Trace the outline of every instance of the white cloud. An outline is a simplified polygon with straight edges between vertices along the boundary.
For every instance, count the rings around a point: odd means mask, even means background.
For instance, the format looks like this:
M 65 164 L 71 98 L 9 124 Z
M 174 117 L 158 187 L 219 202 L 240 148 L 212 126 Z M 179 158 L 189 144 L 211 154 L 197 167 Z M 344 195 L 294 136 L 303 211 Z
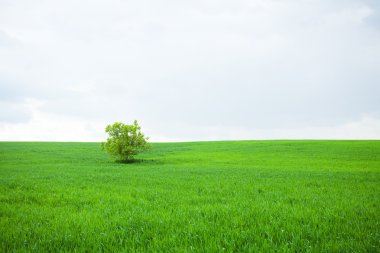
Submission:
M 285 128 L 263 129 L 258 129 L 235 126 L 228 127 L 218 126 L 205 127 L 199 128 L 186 126 L 182 126 L 182 130 L 174 136 L 182 136 L 178 138 L 174 138 L 170 135 L 164 136 L 155 135 L 154 141 L 181 141 L 204 140 L 259 140 L 302 139 L 323 139 L 336 140 L 340 139 L 345 140 L 368 140 L 379 139 L 380 133 L 380 120 L 369 115 L 363 115 L 362 117 L 355 121 L 345 123 L 341 125 L 324 127 Z
M 172 141 L 217 140 L 239 140 L 292 139 L 359 139 L 363 140 L 368 139 L 379 139 L 380 133 L 380 120 L 370 115 L 364 115 L 358 120 L 335 126 L 321 127 L 287 128 L 259 129 L 236 126 L 220 126 L 198 127 L 195 125 L 186 125 L 179 122 L 174 125 L 175 130 L 169 133 L 163 129 L 166 126 L 156 129 L 143 127 L 143 131 L 149 136 L 151 141 L 158 142 Z M 104 131 L 107 122 L 97 121 L 85 122 L 76 118 L 60 117 L 39 111 L 44 102 L 31 99 L 26 100 L 27 107 L 32 113 L 32 120 L 22 123 L 0 123 L 0 140 L 7 141 L 38 141 L 42 140 L 47 141 L 104 141 L 106 138 Z
M 103 124 L 97 124 L 93 122 L 89 123 L 71 118 L 65 117 L 61 117 L 40 111 L 40 107 L 44 104 L 44 101 L 40 101 L 33 99 L 28 99 L 24 102 L 26 106 L 31 113 L 32 117 L 29 121 L 20 123 L 14 123 L 10 122 L 4 123 L 0 123 L 0 140 L 11 141 L 91 141 L 100 141 L 104 139 L 105 135 L 103 134 L 104 126 Z
M 327 16 L 325 20 L 326 24 L 327 25 L 331 26 L 332 25 L 342 26 L 349 25 L 360 25 L 364 23 L 366 18 L 370 17 L 373 13 L 372 9 L 365 5 L 361 5 L 359 6 L 350 6 L 348 7 L 333 13 Z
M 297 138 L 299 132 L 320 138 L 346 138 L 337 131 L 332 131 L 336 126 L 343 127 L 350 122 L 356 122 L 364 115 L 370 115 L 376 121 L 380 114 L 379 96 L 380 92 L 380 32 L 379 25 L 380 5 L 370 0 L 305 0 L 201 1 L 181 2 L 168 0 L 164 3 L 146 0 L 142 1 L 23 1 L 0 2 L 0 104 L 4 108 L 0 112 L 3 138 L 19 138 L 46 140 L 57 138 L 57 133 L 62 133 L 61 140 L 97 140 L 103 133 L 104 124 L 116 121 L 130 122 L 137 118 L 155 140 L 200 139 L 214 136 L 218 139 L 237 138 Z M 26 102 L 28 98 L 45 102 L 32 112 Z M 360 129 L 372 124 L 368 121 L 361 121 Z M 346 130 L 347 136 L 364 136 L 350 133 L 355 130 Z M 374 138 L 379 138 L 376 131 L 370 135 Z M 241 131 L 239 135 L 232 134 Z
M 20 102 L 16 103 L 13 101 L 0 101 L 0 122 L 8 122 L 13 123 L 24 122 L 30 119 L 31 113 L 29 102 L 27 101 Z

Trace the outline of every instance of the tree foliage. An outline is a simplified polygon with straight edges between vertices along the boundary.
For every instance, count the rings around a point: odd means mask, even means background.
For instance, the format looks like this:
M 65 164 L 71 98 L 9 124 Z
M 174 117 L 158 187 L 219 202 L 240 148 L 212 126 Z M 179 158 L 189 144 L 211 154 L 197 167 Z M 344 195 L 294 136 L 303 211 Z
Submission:
M 106 126 L 105 131 L 108 135 L 107 141 L 102 143 L 102 148 L 114 157 L 123 161 L 130 161 L 134 159 L 134 156 L 143 151 L 147 150 L 149 147 L 148 138 L 141 132 L 141 128 L 136 120 L 135 120 L 133 124 L 129 125 L 119 122 L 114 123 Z

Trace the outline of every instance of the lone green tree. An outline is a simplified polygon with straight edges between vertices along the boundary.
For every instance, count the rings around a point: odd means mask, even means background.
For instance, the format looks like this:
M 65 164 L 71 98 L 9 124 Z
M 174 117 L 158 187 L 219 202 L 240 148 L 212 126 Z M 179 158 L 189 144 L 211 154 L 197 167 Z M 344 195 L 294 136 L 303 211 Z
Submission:
M 135 120 L 133 124 L 129 125 L 119 122 L 107 125 L 105 131 L 108 135 L 107 141 L 102 143 L 102 148 L 106 151 L 112 156 L 118 159 L 126 162 L 133 161 L 135 155 L 148 149 L 149 147 L 148 138 L 141 132 L 141 128 L 136 120 Z

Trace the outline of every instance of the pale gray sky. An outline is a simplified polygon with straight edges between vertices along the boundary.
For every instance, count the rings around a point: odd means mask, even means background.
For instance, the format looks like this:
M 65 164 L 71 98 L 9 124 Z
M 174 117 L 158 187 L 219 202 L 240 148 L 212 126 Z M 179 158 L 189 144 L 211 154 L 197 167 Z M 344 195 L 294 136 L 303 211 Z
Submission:
M 91 141 L 100 141 L 105 138 L 104 125 L 117 121 L 131 122 L 136 118 L 152 141 L 173 141 L 247 139 L 380 139 L 380 0 L 272 0 L 146 1 L 98 0 L 84 1 L 0 0 L 0 140 Z

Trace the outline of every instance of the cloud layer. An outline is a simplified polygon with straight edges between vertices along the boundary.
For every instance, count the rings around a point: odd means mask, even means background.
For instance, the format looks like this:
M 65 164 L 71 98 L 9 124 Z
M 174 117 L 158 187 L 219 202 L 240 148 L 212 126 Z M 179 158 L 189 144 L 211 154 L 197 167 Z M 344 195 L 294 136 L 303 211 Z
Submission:
M 188 2 L 168 1 L 163 2 L 147 1 L 20 1 L 1 1 L 0 9 L 0 140 L 43 140 L 98 141 L 104 138 L 104 125 L 116 121 L 130 122 L 137 118 L 153 141 L 232 139 L 320 138 L 325 139 L 380 139 L 380 99 L 380 4 L 374 0 L 314 0 L 192 1 Z

